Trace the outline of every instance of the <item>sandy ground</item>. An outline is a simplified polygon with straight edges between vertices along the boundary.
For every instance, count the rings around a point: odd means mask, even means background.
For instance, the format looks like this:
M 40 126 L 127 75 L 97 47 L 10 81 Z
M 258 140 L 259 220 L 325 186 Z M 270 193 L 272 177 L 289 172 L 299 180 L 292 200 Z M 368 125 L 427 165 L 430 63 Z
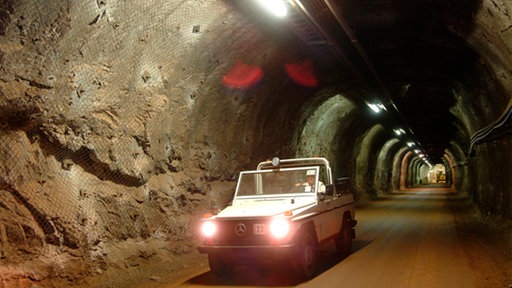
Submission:
M 286 267 L 277 267 L 269 272 L 264 273 L 252 266 L 238 267 L 235 271 L 236 275 L 226 279 L 220 279 L 209 273 L 205 257 L 199 254 L 196 259 L 199 264 L 192 269 L 186 269 L 170 277 L 164 277 L 138 287 L 304 287 L 411 287 L 501 287 L 508 288 L 512 287 L 512 225 L 510 221 L 482 217 L 468 199 L 460 197 L 443 188 L 431 190 L 412 190 L 387 196 L 357 209 L 357 238 L 354 242 L 352 254 L 343 260 L 336 257 L 332 246 L 327 246 L 320 251 L 320 259 L 322 263 L 318 276 L 311 280 L 301 283 L 292 277 Z

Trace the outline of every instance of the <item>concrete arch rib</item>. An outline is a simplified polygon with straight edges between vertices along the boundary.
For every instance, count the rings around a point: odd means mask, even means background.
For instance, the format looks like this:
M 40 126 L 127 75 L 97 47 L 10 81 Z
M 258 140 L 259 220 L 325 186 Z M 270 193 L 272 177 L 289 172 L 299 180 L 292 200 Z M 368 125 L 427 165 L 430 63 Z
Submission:
M 309 112 L 303 122 L 302 129 L 296 133 L 298 141 L 297 156 L 308 156 L 321 155 L 330 159 L 334 159 L 337 153 L 332 148 L 337 141 L 336 137 L 340 130 L 346 130 L 346 119 L 351 112 L 355 109 L 355 105 L 349 100 L 340 94 L 336 94 L 318 105 L 314 110 Z
M 393 191 L 393 182 L 394 162 L 393 155 L 403 146 L 400 140 L 396 138 L 390 138 L 382 147 L 379 152 L 376 165 L 376 169 L 375 173 L 374 184 L 378 193 L 387 193 Z
M 355 147 L 354 155 L 356 155 L 355 164 L 354 188 L 362 195 L 366 195 L 370 197 L 376 196 L 377 192 L 374 185 L 374 181 L 376 164 L 379 154 L 377 153 L 382 145 L 381 141 L 382 137 L 387 131 L 384 126 L 377 124 L 370 128 L 360 139 L 360 142 Z

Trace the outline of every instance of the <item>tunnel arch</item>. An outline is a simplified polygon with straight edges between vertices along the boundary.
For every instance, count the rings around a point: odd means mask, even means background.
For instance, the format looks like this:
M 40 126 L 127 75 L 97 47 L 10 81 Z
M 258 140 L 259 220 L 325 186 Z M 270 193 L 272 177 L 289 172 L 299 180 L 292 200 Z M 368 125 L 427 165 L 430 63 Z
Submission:
M 344 131 L 349 128 L 355 113 L 354 111 L 357 107 L 347 98 L 338 93 L 333 96 L 328 98 L 317 106 L 310 115 L 306 115 L 306 119 L 302 120 L 296 136 L 298 141 L 297 156 L 301 155 L 304 156 L 324 155 L 330 159 L 336 159 L 340 157 L 336 148 L 339 136 L 343 134 Z M 309 109 L 311 107 L 306 103 Z
M 451 188 L 455 188 L 455 186 L 454 184 L 456 180 L 456 177 L 453 172 L 454 166 L 454 161 L 450 154 L 449 155 L 448 151 L 445 151 L 445 153 L 443 157 L 443 161 L 446 168 L 447 180 L 447 186 L 448 184 Z
M 428 184 L 427 179 L 429 168 L 424 162 L 424 160 L 416 155 L 412 158 L 411 164 L 411 168 L 407 170 L 410 171 L 411 175 L 409 178 L 412 181 L 409 183 L 410 187 L 416 187 L 422 184 Z
M 333 86 L 317 92 L 303 103 L 298 121 L 298 125 L 294 131 L 293 142 L 297 146 L 295 156 L 300 157 L 319 155 L 325 155 L 330 156 L 330 161 L 333 168 L 333 177 L 353 177 L 353 171 L 352 167 L 354 162 L 353 153 L 358 140 L 358 135 L 367 129 L 370 124 L 364 117 L 364 112 L 354 100 L 361 91 L 352 91 Z M 319 137 L 312 138 L 310 134 Z
M 376 172 L 374 180 L 374 185 L 379 193 L 387 193 L 393 191 L 393 173 L 395 173 L 393 162 L 392 162 L 397 150 L 404 146 L 401 140 L 396 138 L 391 138 L 383 145 L 378 154 L 377 161 L 375 166 Z
M 380 149 L 383 141 L 382 139 L 382 135 L 387 135 L 388 133 L 387 129 L 383 126 L 379 124 L 376 124 L 366 131 L 360 138 L 353 154 L 356 160 L 354 170 L 355 173 L 354 180 L 355 189 L 362 194 L 364 190 L 368 196 L 374 197 L 377 196 L 377 191 L 373 185 L 373 182 L 375 178 L 375 164 L 378 160 L 378 152 Z
M 453 185 L 456 190 L 462 193 L 471 193 L 471 186 L 473 182 L 469 173 L 468 166 L 467 150 L 464 150 L 462 146 L 458 144 L 460 143 L 451 142 L 449 148 L 445 151 L 448 156 L 453 160 L 452 169 L 452 175 Z
M 393 181 L 392 183 L 393 191 L 398 191 L 406 188 L 407 168 L 406 170 L 408 160 L 411 155 L 408 147 L 402 146 L 397 152 L 394 156 L 393 163 Z

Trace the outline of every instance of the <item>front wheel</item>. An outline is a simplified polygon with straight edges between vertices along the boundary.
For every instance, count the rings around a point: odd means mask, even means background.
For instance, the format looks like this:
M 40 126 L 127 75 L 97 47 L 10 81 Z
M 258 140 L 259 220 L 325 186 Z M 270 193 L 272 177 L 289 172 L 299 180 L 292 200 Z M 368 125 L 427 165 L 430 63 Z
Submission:
M 335 240 L 336 249 L 341 256 L 345 257 L 349 255 L 352 245 L 352 228 L 351 221 L 350 217 L 344 216 L 343 219 L 342 225 L 339 233 Z
M 225 261 L 220 256 L 213 254 L 209 254 L 208 257 L 209 264 L 211 272 L 217 276 L 222 277 L 224 277 L 230 275 L 232 271 L 233 267 L 229 264 L 225 263 Z
M 316 271 L 317 259 L 317 254 L 315 242 L 309 233 L 301 235 L 297 242 L 297 249 L 296 254 L 293 260 L 292 259 L 296 273 L 299 278 L 304 278 L 309 279 L 313 277 Z

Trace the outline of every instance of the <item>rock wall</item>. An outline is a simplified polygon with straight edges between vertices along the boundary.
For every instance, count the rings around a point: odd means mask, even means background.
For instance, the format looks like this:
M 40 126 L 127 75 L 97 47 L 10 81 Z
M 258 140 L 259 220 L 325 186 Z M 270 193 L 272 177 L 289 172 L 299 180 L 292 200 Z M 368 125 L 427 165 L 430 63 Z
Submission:
M 157 264 L 172 273 L 190 265 L 180 259 L 195 252 L 195 231 L 191 228 L 202 214 L 212 207 L 221 208 L 229 202 L 238 171 L 270 157 L 308 156 L 321 154 L 330 156 L 337 177 L 349 176 L 354 178 L 358 200 L 366 200 L 380 192 L 389 192 L 388 179 L 399 182 L 397 163 L 394 176 L 385 164 L 393 160 L 385 153 L 379 153 L 388 136 L 378 120 L 369 120 L 356 108 L 361 88 L 338 83 L 321 91 L 294 85 L 283 71 L 283 63 L 310 57 L 305 47 L 298 47 L 296 40 L 282 36 L 270 20 L 255 27 L 254 23 L 261 20 L 242 15 L 232 0 L 139 1 L 105 0 L 71 1 L 5 0 L 0 3 L 0 206 L 0 280 L 3 285 L 16 287 L 51 281 L 57 286 L 90 284 L 84 279 L 103 275 L 103 281 L 117 281 L 121 275 L 148 277 L 147 268 Z M 510 4 L 505 1 L 483 1 L 476 19 L 476 29 L 469 31 L 455 23 L 451 28 L 482 56 L 481 68 L 493 73 L 476 73 L 454 93 L 458 97 L 454 112 L 469 135 L 496 119 L 511 94 Z M 510 137 L 504 136 L 479 145 L 474 162 L 463 167 L 464 187 L 470 187 L 485 212 L 510 215 L 510 186 L 504 173 L 510 170 Z M 233 89 L 223 85 L 222 77 L 240 61 L 263 69 L 264 77 L 248 89 Z M 496 173 L 477 168 L 494 166 L 504 168 Z M 397 151 L 389 142 L 388 151 Z M 467 147 L 457 147 L 462 155 Z
M 500 122 L 512 107 L 512 47 L 512 4 L 508 1 L 483 1 L 475 19 L 475 29 L 469 33 L 465 33 L 454 26 L 454 32 L 460 34 L 474 50 L 478 52 L 481 58 L 481 71 L 489 72 L 490 77 L 478 71 L 472 74 L 475 78 L 467 80 L 466 87 L 470 92 L 464 94 L 460 101 L 462 105 L 471 110 L 463 113 L 465 120 L 465 125 L 473 133 L 491 127 Z M 498 133 L 492 133 L 474 146 L 474 153 L 468 162 L 475 185 L 469 188 L 472 194 L 483 213 L 491 215 L 501 215 L 509 219 L 512 218 L 512 189 L 510 183 L 510 177 L 505 176 L 512 168 L 512 160 L 509 152 L 512 147 L 512 137 L 505 127 L 510 127 L 510 119 L 498 129 L 494 129 Z M 489 167 L 486 169 L 478 169 L 481 167 Z
M 272 44 L 242 17 L 221 1 L 99 1 L 3 1 L 0 7 L 0 126 L 0 281 L 14 286 L 49 280 L 79 285 L 85 277 L 100 275 L 117 268 L 140 272 L 141 263 L 164 262 L 170 272 L 184 267 L 177 257 L 195 251 L 195 221 L 212 206 L 224 207 L 230 199 L 234 186 L 233 180 L 242 166 L 261 160 L 261 155 L 253 154 L 257 130 L 248 128 L 260 117 L 258 100 L 251 99 L 249 94 L 238 94 L 222 85 L 222 76 L 239 59 L 258 66 L 272 62 L 282 43 Z M 286 129 L 281 125 L 272 125 L 272 119 L 265 119 L 266 125 Z M 278 136 L 273 141 L 283 141 L 285 136 Z M 273 152 L 263 149 L 261 153 Z

